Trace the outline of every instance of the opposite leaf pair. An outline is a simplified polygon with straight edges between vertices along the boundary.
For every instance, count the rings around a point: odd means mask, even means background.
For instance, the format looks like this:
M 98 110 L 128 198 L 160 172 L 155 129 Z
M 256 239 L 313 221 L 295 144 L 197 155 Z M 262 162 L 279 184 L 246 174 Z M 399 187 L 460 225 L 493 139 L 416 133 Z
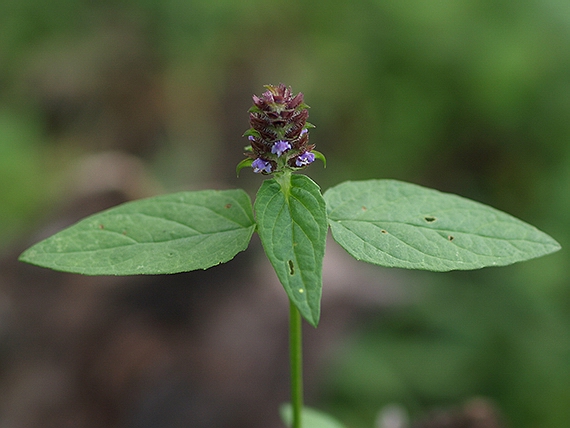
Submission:
M 441 271 L 505 265 L 541 256 L 558 250 L 560 246 L 555 240 L 534 227 L 498 210 L 464 198 L 415 185 L 392 180 L 373 180 L 342 183 L 321 194 L 318 185 L 305 175 L 286 173 L 265 181 L 258 192 L 255 204 L 255 219 L 249 195 L 242 190 L 184 192 L 154 197 L 123 204 L 89 217 L 33 246 L 21 255 L 20 260 L 56 270 L 91 275 L 169 274 L 207 268 L 229 261 L 238 253 L 246 249 L 255 230 L 259 233 L 264 249 L 290 299 L 309 323 L 316 327 L 319 319 L 322 284 L 322 268 L 327 230 L 330 225 L 333 238 L 357 259 L 383 266 Z

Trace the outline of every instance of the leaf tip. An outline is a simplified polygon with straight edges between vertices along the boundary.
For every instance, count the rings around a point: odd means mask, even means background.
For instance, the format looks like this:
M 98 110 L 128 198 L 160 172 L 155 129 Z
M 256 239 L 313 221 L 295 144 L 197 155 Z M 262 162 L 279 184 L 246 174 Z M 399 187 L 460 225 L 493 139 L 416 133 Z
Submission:
M 238 163 L 238 164 L 236 167 L 236 174 L 238 178 L 240 173 L 240 172 L 243 168 L 251 166 L 253 161 L 251 158 L 247 158 Z
M 17 260 L 20 262 L 31 264 L 35 264 L 33 260 L 35 251 L 34 251 L 32 246 L 24 251 L 18 256 Z
M 326 158 L 323 153 L 320 152 L 316 150 L 312 150 L 311 152 L 315 155 L 315 158 L 321 160 L 323 163 L 323 167 L 326 168 Z
M 312 310 L 309 314 L 305 313 L 301 313 L 305 319 L 312 327 L 317 328 L 320 320 L 320 312 L 318 307 L 316 310 Z

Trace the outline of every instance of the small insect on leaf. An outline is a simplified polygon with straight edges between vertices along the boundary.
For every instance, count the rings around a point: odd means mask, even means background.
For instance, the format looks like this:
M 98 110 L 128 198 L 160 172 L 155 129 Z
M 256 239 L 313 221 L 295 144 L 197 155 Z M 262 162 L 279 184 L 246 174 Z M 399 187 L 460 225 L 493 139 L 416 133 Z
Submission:
M 426 222 L 431 223 L 435 222 L 437 220 L 436 217 L 430 216 L 425 216 L 424 219 Z

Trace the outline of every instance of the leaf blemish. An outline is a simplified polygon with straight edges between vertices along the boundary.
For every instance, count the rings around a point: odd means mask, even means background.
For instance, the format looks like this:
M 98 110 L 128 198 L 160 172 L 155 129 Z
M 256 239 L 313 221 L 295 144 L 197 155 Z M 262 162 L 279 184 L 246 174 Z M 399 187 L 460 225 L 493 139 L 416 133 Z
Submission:
M 384 229 L 382 229 L 381 232 L 383 234 L 387 234 L 388 232 Z
M 430 216 L 425 216 L 424 219 L 426 222 L 431 223 L 435 222 L 437 220 L 436 217 Z
M 99 229 L 103 230 L 104 229 L 104 225 L 102 224 L 100 224 L 99 227 Z
M 364 206 L 361 207 L 363 211 L 366 211 L 368 209 Z
M 227 209 L 231 208 L 232 205 L 229 203 L 225 205 L 226 210 Z
M 295 271 L 294 273 L 294 265 L 292 260 L 290 260 L 288 261 L 289 271 L 290 275 L 294 275 Z
M 453 241 L 455 239 L 454 236 L 450 235 L 449 234 L 448 239 L 449 241 Z

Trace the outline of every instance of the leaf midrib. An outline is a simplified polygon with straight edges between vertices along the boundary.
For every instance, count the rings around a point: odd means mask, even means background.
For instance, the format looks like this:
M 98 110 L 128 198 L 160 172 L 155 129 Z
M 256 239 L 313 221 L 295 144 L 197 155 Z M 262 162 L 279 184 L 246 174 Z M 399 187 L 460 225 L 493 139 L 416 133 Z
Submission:
M 107 251 L 111 251 L 116 249 L 138 245 L 141 246 L 148 246 L 158 244 L 166 244 L 172 242 L 183 240 L 188 240 L 190 239 L 203 238 L 195 244 L 197 245 L 203 242 L 203 241 L 212 237 L 212 235 L 219 234 L 223 234 L 241 230 L 236 228 L 237 229 L 230 229 L 218 232 L 206 233 L 195 235 L 177 238 L 161 241 L 139 242 L 130 237 L 126 236 L 119 232 L 112 231 L 106 230 L 108 232 L 117 233 L 124 237 L 127 237 L 136 242 L 133 243 L 129 243 L 114 245 L 108 248 L 96 248 L 91 250 L 69 251 L 58 251 L 57 254 L 77 254 L 97 252 Z M 244 230 L 248 228 L 243 228 Z
M 536 241 L 524 238 L 502 238 L 494 236 L 484 235 L 474 232 L 466 231 L 458 229 L 444 229 L 432 227 L 426 225 L 422 225 L 399 221 L 383 220 L 376 220 L 372 221 L 353 219 L 330 219 L 340 225 L 347 222 L 364 223 L 373 225 L 376 227 L 380 227 L 377 223 L 393 224 L 400 225 L 406 225 L 415 228 L 423 229 L 440 232 L 451 233 L 461 233 L 487 239 L 511 243 L 513 241 L 534 243 L 532 244 L 550 245 L 543 241 Z M 486 225 L 495 224 L 494 223 L 487 223 L 484 225 L 479 226 L 479 228 Z

